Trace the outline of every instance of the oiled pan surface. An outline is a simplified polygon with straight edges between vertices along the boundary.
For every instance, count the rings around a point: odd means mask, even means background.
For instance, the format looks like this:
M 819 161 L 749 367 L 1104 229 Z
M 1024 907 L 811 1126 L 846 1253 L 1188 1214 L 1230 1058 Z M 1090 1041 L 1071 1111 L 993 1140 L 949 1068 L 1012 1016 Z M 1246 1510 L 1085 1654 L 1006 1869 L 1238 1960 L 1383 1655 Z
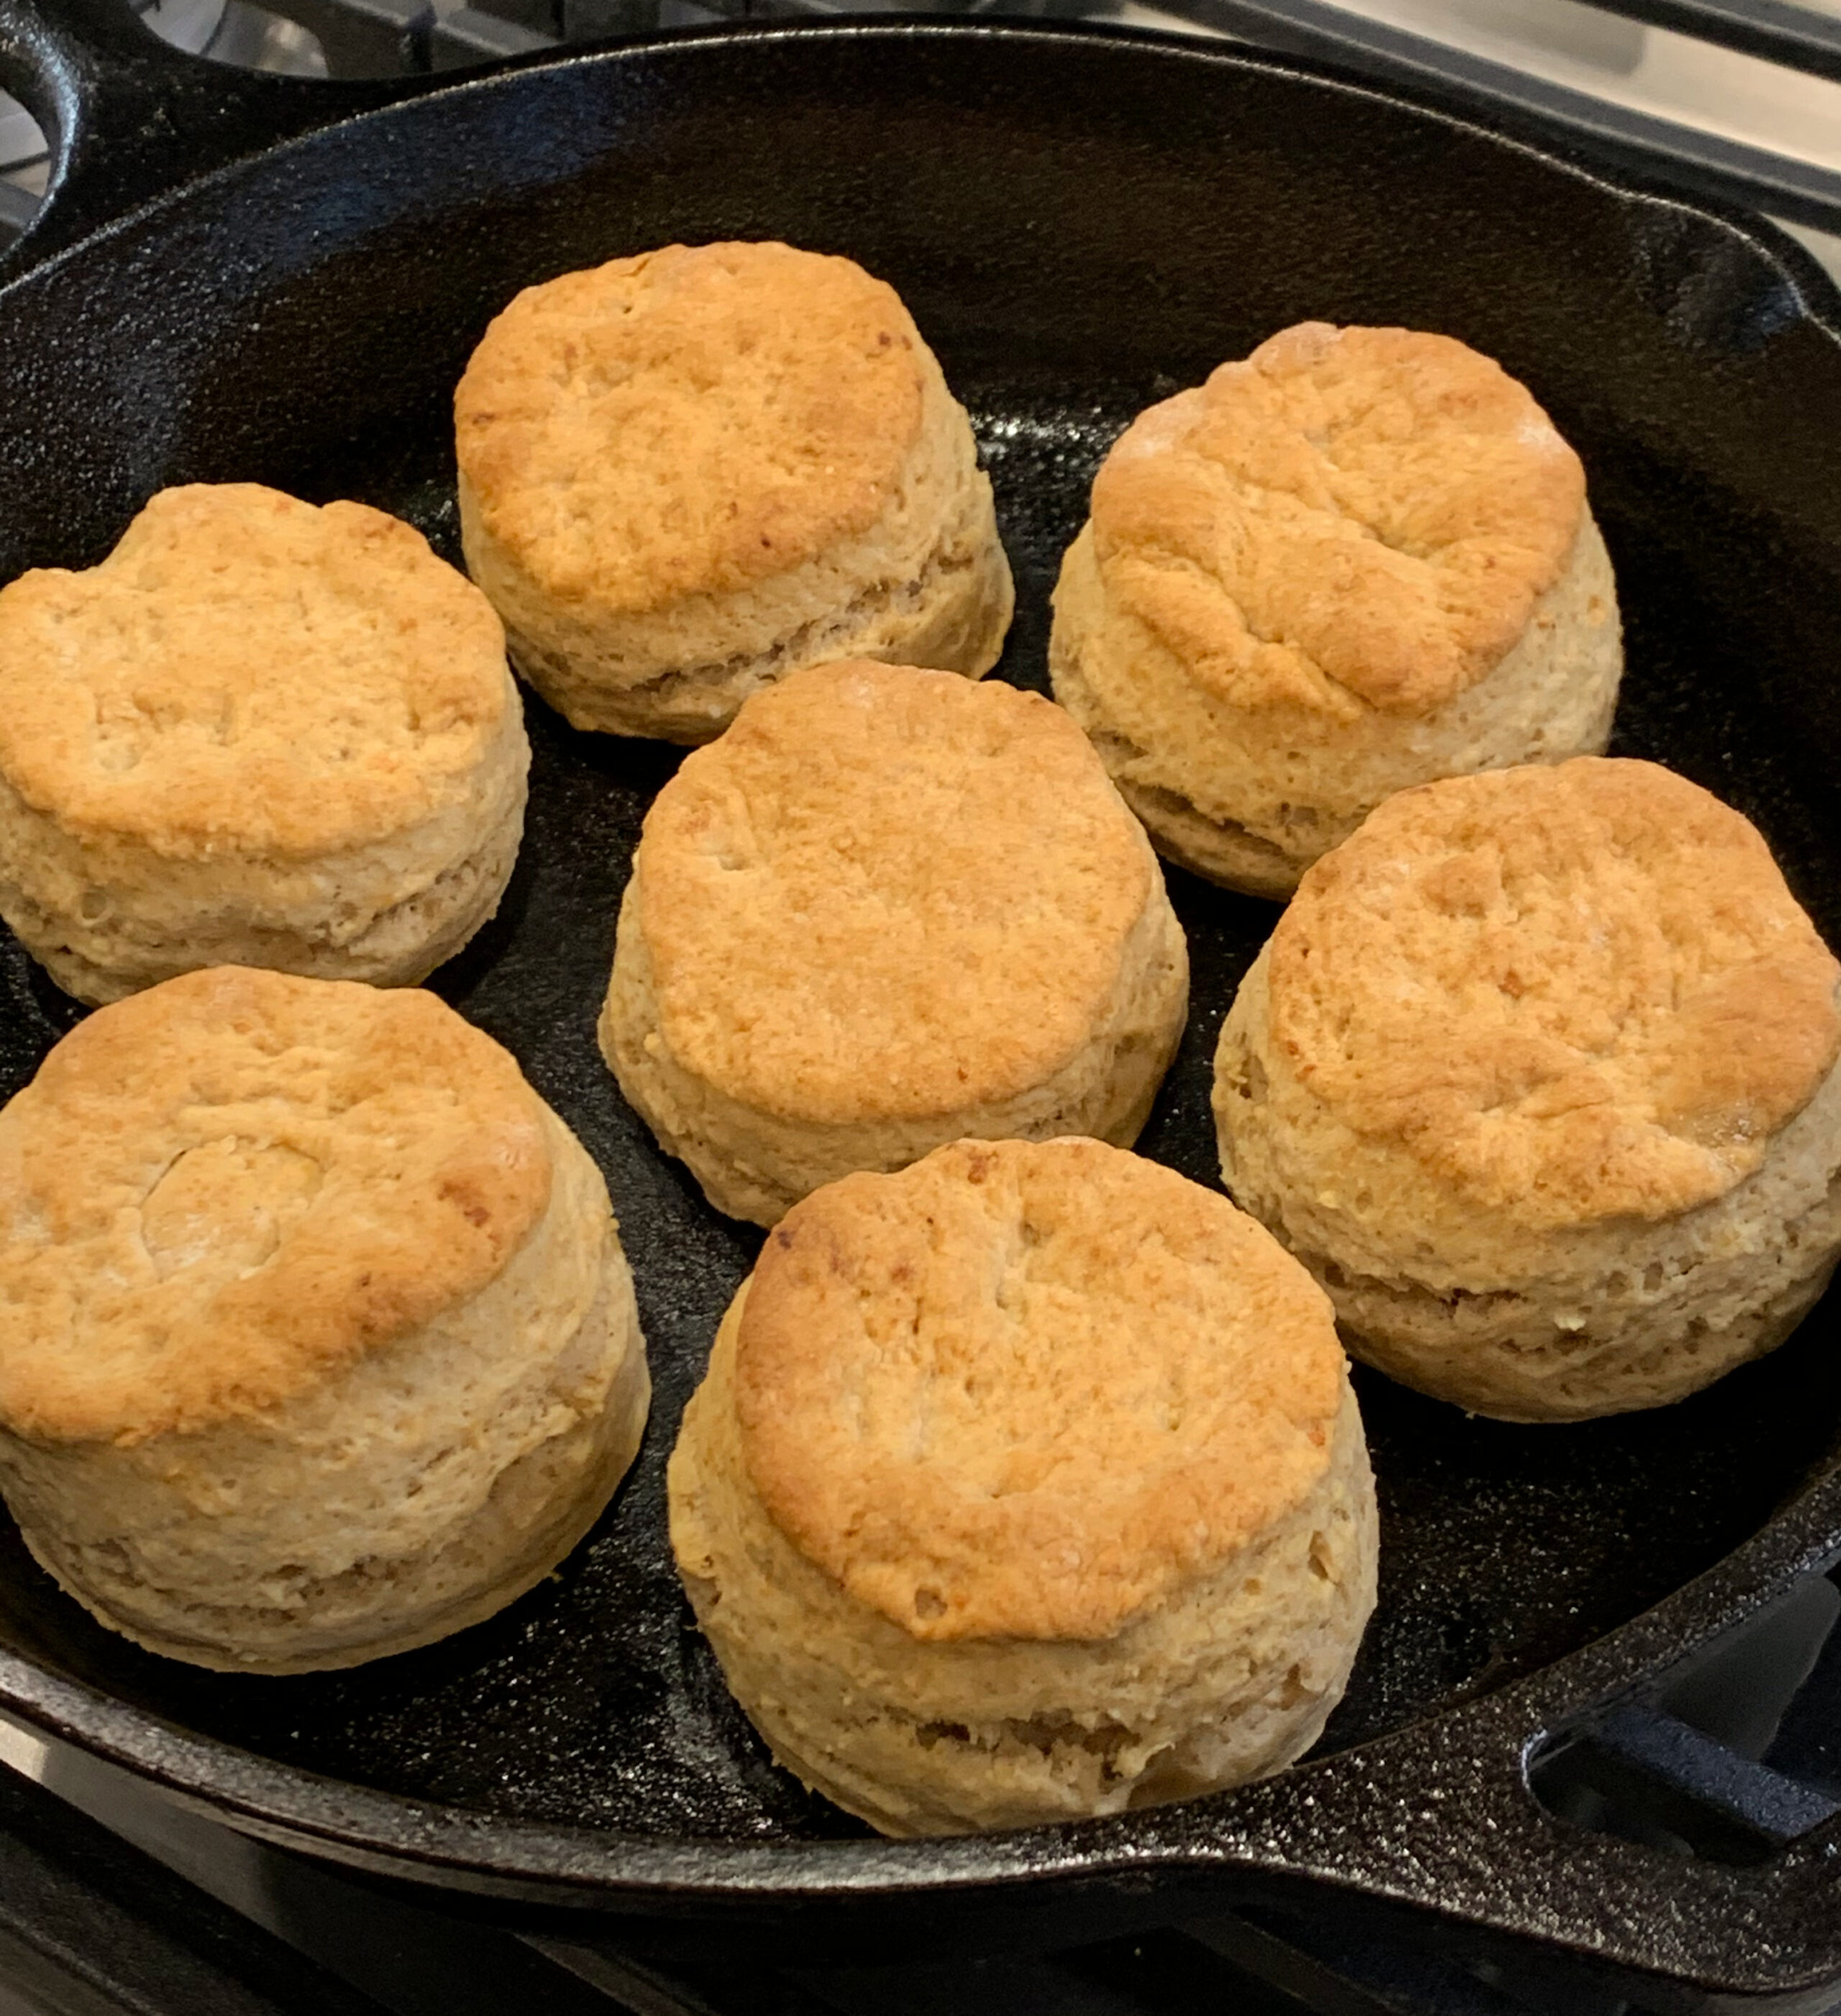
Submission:
M 1104 449 L 1134 411 L 1300 319 L 1409 325 L 1459 335 L 1526 380 L 1580 450 L 1620 578 L 1631 665 L 1615 747 L 1671 764 L 1757 819 L 1831 942 L 1841 944 L 1834 664 L 1841 632 L 1841 360 L 1779 265 L 1730 229 L 1615 191 L 1365 95 L 1221 59 L 1052 38 L 996 47 L 973 36 L 914 45 L 707 41 L 503 79 L 329 135 L 206 187 L 15 287 L 0 311 L 0 570 L 94 560 L 152 488 L 174 480 L 257 478 L 315 499 L 356 496 L 409 517 L 457 560 L 446 402 L 470 345 L 516 288 L 560 271 L 669 240 L 769 236 L 853 255 L 901 290 L 975 419 L 1019 584 L 1019 619 L 998 676 L 1042 687 L 1048 590 Z M 174 1723 L 332 1778 L 491 1814 L 713 1841 L 861 1832 L 775 1769 L 735 1710 L 678 1597 L 664 1541 L 663 1463 L 719 1316 L 758 1240 L 710 1211 L 618 1097 L 592 1040 L 617 905 L 642 815 L 676 758 L 663 747 L 578 736 L 530 702 L 535 765 L 524 853 L 500 920 L 434 984 L 513 1053 L 605 1168 L 637 1278 L 657 1395 L 643 1456 L 613 1510 L 555 1578 L 497 1619 L 443 1645 L 338 1676 L 275 1680 L 210 1676 L 142 1654 L 91 1624 L 0 1531 L 0 1642 Z M 1385 1535 L 1380 1606 L 1329 1746 L 1393 1729 L 1544 1665 L 1637 1614 L 1743 1539 L 1835 1445 L 1841 1415 L 1827 1305 L 1787 1349 L 1679 1408 L 1580 1427 L 1519 1428 L 1480 1422 L 1362 1375 Z M 1170 872 L 1194 961 L 1194 1017 L 1142 1150 L 1213 1185 L 1208 1064 L 1222 1013 L 1276 913 Z M 9 942 L 0 960 L 0 1091 L 14 1091 L 77 1013 Z

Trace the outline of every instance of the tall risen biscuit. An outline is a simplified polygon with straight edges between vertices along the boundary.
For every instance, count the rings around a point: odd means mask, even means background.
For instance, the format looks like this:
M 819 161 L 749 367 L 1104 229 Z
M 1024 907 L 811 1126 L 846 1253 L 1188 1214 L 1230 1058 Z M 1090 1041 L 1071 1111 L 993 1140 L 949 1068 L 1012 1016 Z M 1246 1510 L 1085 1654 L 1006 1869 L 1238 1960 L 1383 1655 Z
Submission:
M 1331 1294 L 1351 1350 L 1408 1384 L 1482 1413 L 1524 1420 L 1575 1419 L 1674 1401 L 1780 1342 L 1822 1291 L 1841 1248 L 1841 1030 L 1836 967 L 1749 822 L 1695 786 L 1650 763 L 1588 758 L 1440 783 L 1400 794 L 1309 873 L 1232 1005 L 1218 1046 L 1215 1106 L 1228 1187 L 1302 1260 Z
M 932 671 L 850 661 L 807 669 L 749 700 L 720 743 L 689 756 L 649 812 L 621 911 L 599 1042 L 623 1092 L 722 1211 L 769 1225 L 807 1191 L 858 1168 L 897 1168 L 954 1138 L 1092 1133 L 1123 1146 L 1136 1139 L 1178 1040 L 1187 1005 L 1187 950 L 1153 854 L 1077 729 L 1042 697 Z
M 727 1315 L 669 1467 L 672 1544 L 689 1594 L 731 1687 L 783 1766 L 889 1834 L 933 1834 L 1076 1818 L 1190 1796 L 1276 1771 L 1310 1747 L 1342 1693 L 1375 1595 L 1375 1511 L 1364 1437 L 1329 1306 L 1301 1269 L 1225 1200 L 1156 1165 L 1087 1139 L 950 1144 L 898 1175 L 850 1176 L 789 1211 Z
M 34 570 L 0 591 L 0 915 L 62 988 L 88 1003 L 109 1001 L 183 972 L 230 963 L 389 985 L 418 981 L 461 948 L 498 905 L 521 836 L 529 751 L 499 624 L 486 599 L 407 525 L 356 502 L 315 507 L 253 484 L 173 488 L 155 495 L 103 563 L 84 572 Z
M 491 1615 L 541 1579 L 593 1524 L 637 1449 L 650 1391 L 631 1285 L 599 1171 L 503 1049 L 430 995 L 222 968 L 183 977 L 95 1013 L 60 1042 L 0 1121 L 0 1487 L 34 1557 L 99 1621 L 156 1652 L 216 1669 L 275 1674 L 346 1665 L 427 1643 Z
M 518 670 L 577 727 L 697 743 L 721 733 L 743 698 L 801 664 L 864 656 L 982 675 L 997 661 L 1012 608 L 1012 581 L 968 420 L 897 295 L 849 261 L 771 243 L 721 243 L 645 253 L 526 290 L 493 322 L 470 361 L 455 398 L 461 517 L 468 567 L 504 618 Z
M 1577 458 L 1526 390 L 1493 362 L 1442 335 L 1310 323 L 1287 330 L 1136 419 L 1111 452 L 1094 486 L 1091 520 L 1066 556 L 1055 596 L 1050 664 L 1056 695 L 1093 738 L 1116 782 L 1166 855 L 1206 877 L 1261 895 L 1285 896 L 1305 868 L 1396 790 L 1438 777 L 1603 750 L 1623 664 L 1614 584 Z

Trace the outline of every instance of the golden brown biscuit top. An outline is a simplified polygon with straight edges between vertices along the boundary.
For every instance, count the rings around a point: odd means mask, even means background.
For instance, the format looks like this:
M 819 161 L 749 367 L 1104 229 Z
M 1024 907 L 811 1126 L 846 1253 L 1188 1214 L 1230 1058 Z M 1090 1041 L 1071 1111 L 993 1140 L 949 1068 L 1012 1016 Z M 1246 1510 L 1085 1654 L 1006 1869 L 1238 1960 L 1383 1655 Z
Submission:
M 736 1408 L 747 1471 L 771 1517 L 809 1559 L 915 1638 L 1105 1638 L 1184 1582 L 1207 1572 L 1300 1502 L 1325 1474 L 1346 1374 L 1328 1298 L 1268 1233 L 1226 1201 L 1163 1168 L 1095 1141 L 957 1143 L 894 1175 L 856 1174 L 812 1193 L 768 1236 L 736 1332 Z
M 455 393 L 458 457 L 485 529 L 556 599 L 627 615 L 656 610 L 691 594 L 735 592 L 799 564 L 874 525 L 892 502 L 901 470 L 922 429 L 925 346 L 897 294 L 850 261 L 772 243 L 719 243 L 652 251 L 562 277 L 520 293 L 488 327 Z
M 502 628 L 487 599 L 408 525 L 361 504 L 338 502 L 319 509 L 257 484 L 191 485 L 157 493 L 101 564 L 87 571 L 34 570 L 0 591 L 0 772 L 27 804 L 87 839 L 124 837 L 181 859 L 227 852 L 302 855 L 371 843 L 412 827 L 460 799 L 516 700 L 506 667 Z
M 1127 936 L 1159 887 L 1155 859 L 1086 739 L 1066 713 L 1040 697 L 936 671 L 846 660 L 803 670 L 747 700 L 721 740 L 688 756 L 649 812 L 635 862 L 636 918 L 649 956 L 660 1038 L 685 1068 L 757 1110 L 823 1123 L 941 1115 L 1017 1096 L 1073 1059 L 1118 986 Z
M 282 1402 L 478 1292 L 502 1271 L 547 1208 L 552 1173 L 542 1110 L 509 1054 L 431 995 L 225 967 L 174 979 L 94 1013 L 55 1046 L 31 1085 L 0 1111 L 0 1424 L 32 1438 L 133 1443 L 162 1433 L 192 1431 Z
M 1183 660 L 1202 687 L 1239 707 L 1286 704 L 1348 719 L 1367 707 L 1404 715 L 1429 712 L 1481 678 L 1519 640 L 1538 596 L 1558 581 L 1582 521 L 1586 493 L 1580 463 L 1526 391 L 1489 359 L 1439 334 L 1307 323 L 1281 333 L 1187 391 L 1142 413 L 1113 448 L 1093 488 L 1092 520 L 1097 556 L 1110 596 Z
M 1307 1087 L 1359 1133 L 1395 1141 L 1456 1193 L 1539 1230 L 1623 1216 L 1659 1219 L 1719 1197 L 1760 1165 L 1771 1133 L 1806 1104 L 1841 1052 L 1835 990 L 1841 970 L 1790 894 L 1763 840 L 1746 819 L 1686 779 L 1646 761 L 1584 758 L 1435 783 L 1397 794 L 1309 871 L 1270 941 L 1271 1028 L 1276 1046 Z

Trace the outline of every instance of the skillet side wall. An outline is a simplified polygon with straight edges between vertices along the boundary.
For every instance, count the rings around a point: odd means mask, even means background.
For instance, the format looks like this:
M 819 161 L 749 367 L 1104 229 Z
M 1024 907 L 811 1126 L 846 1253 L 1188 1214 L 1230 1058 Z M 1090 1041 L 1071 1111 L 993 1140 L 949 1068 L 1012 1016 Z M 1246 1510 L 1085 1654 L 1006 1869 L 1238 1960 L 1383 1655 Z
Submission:
M 520 286 L 655 243 L 768 235 L 850 254 L 900 289 L 979 425 L 1019 581 L 1019 622 L 998 676 L 1041 687 L 1048 590 L 1103 450 L 1133 412 L 1296 319 L 1404 323 L 1458 334 L 1526 380 L 1583 454 L 1625 597 L 1631 668 L 1616 747 L 1669 761 L 1756 818 L 1830 941 L 1841 945 L 1841 841 L 1832 784 L 1841 729 L 1827 657 L 1841 631 L 1841 353 L 1764 250 L 1710 219 L 1618 192 L 1368 95 L 1221 59 L 1046 38 L 1000 65 L 973 36 L 918 40 L 893 60 L 886 40 L 689 43 L 481 82 L 300 143 L 134 218 L 0 293 L 0 571 L 94 562 L 153 488 L 173 481 L 257 478 L 317 499 L 355 495 L 410 517 L 453 559 L 450 390 L 487 320 Z M 591 1034 L 631 844 L 674 752 L 575 736 L 533 703 L 534 801 L 524 857 L 500 921 L 437 984 L 513 1051 L 606 1169 L 638 1284 L 658 1391 L 645 1453 L 616 1507 L 555 1582 L 461 1639 L 356 1673 L 275 1682 L 208 1676 L 142 1655 L 89 1624 L 0 1532 L 0 1645 L 169 1721 L 329 1777 L 502 1816 L 713 1842 L 853 1837 L 861 1831 L 771 1769 L 686 1620 L 663 1543 L 662 1466 L 715 1323 L 758 1238 L 710 1215 L 617 1097 Z M 1785 1351 L 1680 1409 L 1568 1431 L 1506 1429 L 1363 1379 L 1384 1509 L 1383 1602 L 1331 1746 L 1397 1730 L 1539 1669 L 1621 1624 L 1721 1560 L 1834 1453 L 1841 1409 L 1827 1305 Z M 1171 873 L 1195 958 L 1195 1016 L 1142 1149 L 1214 1184 L 1207 1067 L 1221 1012 L 1276 913 Z M 0 955 L 0 1093 L 15 1091 L 75 1013 L 9 942 Z

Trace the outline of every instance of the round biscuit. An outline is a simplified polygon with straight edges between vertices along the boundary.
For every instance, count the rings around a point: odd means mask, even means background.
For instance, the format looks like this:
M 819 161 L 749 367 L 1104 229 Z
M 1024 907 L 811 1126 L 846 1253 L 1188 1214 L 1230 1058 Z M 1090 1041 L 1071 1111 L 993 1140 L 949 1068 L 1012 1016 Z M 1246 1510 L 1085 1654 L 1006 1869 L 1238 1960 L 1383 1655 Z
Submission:
M 1186 1010 L 1187 953 L 1154 856 L 1084 740 L 1063 712 L 1040 697 L 924 669 L 848 661 L 807 669 L 749 701 L 721 741 L 688 758 L 649 810 L 622 907 L 600 1042 L 625 1094 L 721 1210 L 770 1224 L 804 1193 L 855 1168 L 897 1167 L 958 1136 L 1096 1132 L 1124 1146 L 1135 1137 L 1176 1044 Z
M 803 664 L 867 656 L 982 675 L 996 661 L 1012 610 L 1011 581 L 969 423 L 898 296 L 850 261 L 774 243 L 729 243 L 645 252 L 525 290 L 494 320 L 473 354 L 455 398 L 462 537 L 469 570 L 504 617 L 518 669 L 577 727 L 699 743 L 721 732 L 743 697 Z
M 103 1623 L 169 1655 L 231 1670 L 282 1672 L 348 1664 L 440 1636 L 501 1607 L 549 1570 L 597 1515 L 635 1452 L 649 1391 L 632 1290 L 599 1171 L 500 1047 L 431 995 L 227 967 L 185 976 L 98 1011 L 64 1039 L 0 1118 L 0 1485 L 34 1554 Z
M 1508 1418 L 1570 1418 L 1674 1399 L 1778 1341 L 1825 1281 L 1841 1239 L 1841 1209 L 1828 1195 L 1841 1157 L 1838 969 L 1749 821 L 1698 787 L 1651 763 L 1591 758 L 1444 781 L 1397 795 L 1309 873 L 1232 1006 L 1217 1054 L 1215 1107 L 1229 1190 L 1307 1262 L 1336 1301 L 1352 1349 L 1425 1390 Z
M 1577 459 L 1526 391 L 1491 361 L 1442 335 L 1311 323 L 1287 330 L 1134 421 L 1109 455 L 1094 484 L 1091 520 L 1063 562 L 1050 655 L 1055 692 L 1096 740 L 1112 773 L 1162 849 L 1199 873 L 1260 895 L 1285 895 L 1303 870 L 1394 790 L 1438 776 L 1602 750 L 1622 667 L 1615 590 Z
M 1281 1768 L 1314 1741 L 1343 1688 L 1374 1596 L 1375 1503 L 1358 1417 L 1327 1301 L 1273 1240 L 1222 1198 L 1162 1168 L 1092 1140 L 951 1143 L 896 1175 L 854 1175 L 807 1198 L 775 1229 L 729 1315 L 670 1467 L 673 1546 L 699 1616 L 736 1694 L 786 1766 L 888 1833 L 930 1833 L 1073 1817 L 1213 1790 Z
M 88 571 L 34 570 L 0 590 L 0 914 L 62 987 L 96 1003 L 204 966 L 239 963 L 392 985 L 418 981 L 464 944 L 498 905 L 520 837 L 529 752 L 499 624 L 486 599 L 407 525 L 357 502 L 315 507 L 255 484 L 186 486 L 156 494 L 104 561 Z

